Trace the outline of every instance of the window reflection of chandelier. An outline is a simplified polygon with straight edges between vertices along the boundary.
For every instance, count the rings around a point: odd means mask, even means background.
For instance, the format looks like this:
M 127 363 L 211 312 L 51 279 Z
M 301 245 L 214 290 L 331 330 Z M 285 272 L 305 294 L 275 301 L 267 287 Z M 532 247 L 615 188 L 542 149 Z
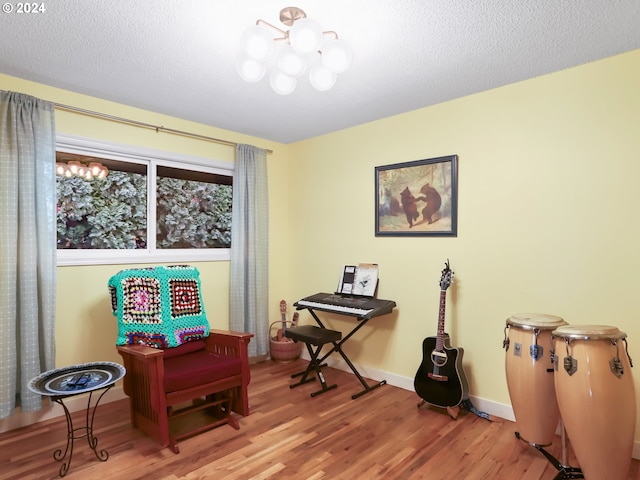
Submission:
M 56 162 L 56 174 L 67 178 L 76 177 L 80 177 L 86 180 L 101 179 L 105 178 L 108 174 L 108 168 L 98 162 L 90 162 L 88 166 L 76 161 L 70 161 L 68 162 Z

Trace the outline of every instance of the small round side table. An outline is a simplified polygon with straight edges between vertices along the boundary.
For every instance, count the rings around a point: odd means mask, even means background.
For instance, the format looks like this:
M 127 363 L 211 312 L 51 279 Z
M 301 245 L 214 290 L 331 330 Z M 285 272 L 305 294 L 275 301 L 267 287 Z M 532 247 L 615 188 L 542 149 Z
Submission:
M 94 452 L 99 461 L 104 461 L 108 460 L 108 453 L 104 450 L 97 450 L 98 439 L 93 435 L 93 425 L 96 409 L 102 397 L 117 381 L 124 377 L 126 370 L 122 365 L 111 362 L 94 362 L 55 369 L 43 373 L 32 379 L 28 385 L 29 390 L 37 394 L 50 397 L 52 401 L 61 405 L 64 410 L 67 424 L 67 441 L 64 450 L 60 448 L 54 451 L 53 456 L 56 461 L 63 462 L 59 472 L 60 478 L 66 474 L 70 466 L 73 453 L 74 440 L 86 437 L 89 446 Z M 84 393 L 89 393 L 86 410 L 85 426 L 74 428 L 70 412 L 64 403 L 64 399 Z M 102 391 L 92 407 L 93 392 Z

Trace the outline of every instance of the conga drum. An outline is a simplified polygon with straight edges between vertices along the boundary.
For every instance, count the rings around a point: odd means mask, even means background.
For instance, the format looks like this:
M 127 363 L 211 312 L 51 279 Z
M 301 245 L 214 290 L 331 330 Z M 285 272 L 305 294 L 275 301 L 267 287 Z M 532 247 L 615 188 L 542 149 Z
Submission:
M 555 370 L 554 379 L 559 408 L 567 434 L 581 469 L 586 479 L 626 480 L 631 462 L 636 420 L 636 408 L 634 386 L 631 370 L 631 361 L 627 352 L 626 334 L 612 326 L 598 325 L 561 326 L 552 332 Z
M 560 418 L 554 387 L 553 365 L 550 354 L 552 344 L 551 331 L 567 323 L 561 318 L 553 315 L 532 313 L 523 313 L 511 316 L 506 321 L 504 347 L 506 351 L 505 367 L 509 394 L 511 400 L 519 437 L 533 445 L 545 446 L 551 444 Z

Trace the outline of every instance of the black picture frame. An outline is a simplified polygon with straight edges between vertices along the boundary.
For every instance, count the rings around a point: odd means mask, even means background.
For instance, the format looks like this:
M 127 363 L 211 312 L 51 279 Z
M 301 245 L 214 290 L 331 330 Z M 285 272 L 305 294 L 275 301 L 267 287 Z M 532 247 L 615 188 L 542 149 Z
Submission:
M 422 236 L 457 237 L 458 190 L 457 186 L 458 166 L 458 155 L 450 155 L 439 157 L 375 167 L 375 236 Z

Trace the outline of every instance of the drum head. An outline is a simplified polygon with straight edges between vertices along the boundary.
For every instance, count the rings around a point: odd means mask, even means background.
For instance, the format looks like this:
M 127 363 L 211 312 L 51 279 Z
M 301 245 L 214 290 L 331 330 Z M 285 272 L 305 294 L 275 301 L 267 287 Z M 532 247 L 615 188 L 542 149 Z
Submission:
M 535 328 L 543 330 L 547 329 L 552 330 L 567 324 L 561 317 L 547 314 L 533 313 L 519 313 L 521 314 L 516 314 L 510 317 L 506 320 L 506 324 L 512 326 L 516 326 L 527 329 L 533 329 Z
M 558 328 L 552 332 L 553 336 L 557 337 L 577 339 L 583 339 L 587 340 L 592 339 L 615 339 L 626 338 L 626 334 L 620 331 L 617 327 L 605 325 L 565 325 Z

